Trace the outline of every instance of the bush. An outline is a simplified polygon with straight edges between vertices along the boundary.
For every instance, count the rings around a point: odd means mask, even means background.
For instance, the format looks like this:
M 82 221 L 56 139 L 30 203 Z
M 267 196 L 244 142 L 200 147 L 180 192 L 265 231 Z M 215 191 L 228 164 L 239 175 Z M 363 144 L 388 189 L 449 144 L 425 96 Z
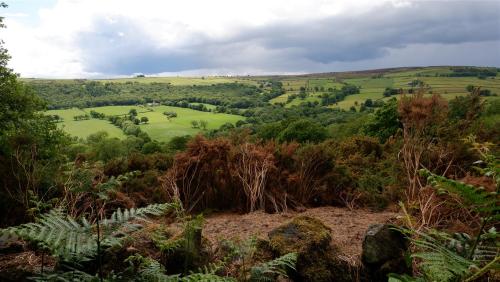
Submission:
M 284 130 L 279 133 L 278 140 L 281 142 L 285 142 L 296 141 L 300 143 L 311 142 L 316 143 L 325 140 L 327 136 L 327 132 L 325 128 L 317 123 L 313 122 L 309 120 L 299 120 L 289 124 Z
M 144 145 L 142 148 L 142 153 L 145 154 L 150 154 L 158 152 L 161 152 L 161 147 L 159 143 L 155 141 L 153 141 L 145 144 Z
M 373 116 L 372 120 L 368 122 L 364 128 L 364 133 L 370 136 L 378 137 L 381 142 L 386 142 L 391 136 L 395 135 L 402 126 L 399 120 L 399 116 L 397 108 L 397 100 L 393 98 L 383 105 L 382 108 L 378 109 Z

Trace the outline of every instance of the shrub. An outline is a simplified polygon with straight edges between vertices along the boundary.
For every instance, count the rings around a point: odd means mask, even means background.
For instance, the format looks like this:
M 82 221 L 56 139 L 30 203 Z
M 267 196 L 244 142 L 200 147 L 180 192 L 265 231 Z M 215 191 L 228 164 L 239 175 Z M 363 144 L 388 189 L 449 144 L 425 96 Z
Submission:
M 323 141 L 327 136 L 327 132 L 325 128 L 319 124 L 308 120 L 299 120 L 289 124 L 279 135 L 277 139 L 281 142 L 285 142 L 296 141 L 300 143 L 311 142 L 315 143 Z

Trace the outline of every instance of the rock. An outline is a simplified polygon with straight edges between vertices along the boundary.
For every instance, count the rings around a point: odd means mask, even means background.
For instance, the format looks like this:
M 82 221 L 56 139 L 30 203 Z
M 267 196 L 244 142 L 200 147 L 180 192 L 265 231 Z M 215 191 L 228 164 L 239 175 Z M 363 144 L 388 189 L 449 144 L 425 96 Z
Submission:
M 317 219 L 305 216 L 298 216 L 288 223 L 281 226 L 273 230 L 268 234 L 269 238 L 269 245 L 277 257 L 293 252 L 298 254 L 296 267 L 297 273 L 292 277 L 294 281 L 315 281 L 319 282 L 328 281 L 354 281 L 350 266 L 351 265 L 339 258 L 339 253 L 337 249 L 331 246 L 331 230 Z
M 366 272 L 367 280 L 372 281 L 388 281 L 387 274 L 392 273 L 402 274 L 411 272 L 410 268 L 407 264 L 405 258 L 405 253 L 407 252 L 409 242 L 405 235 L 399 231 L 393 228 L 396 226 L 384 224 L 376 224 L 370 226 L 366 232 L 364 237 L 362 249 L 362 261 Z
M 282 255 L 292 252 L 305 252 L 311 249 L 327 249 L 331 240 L 330 229 L 317 219 L 305 216 L 300 216 L 295 218 L 290 222 L 275 229 L 270 232 L 269 235 L 271 246 Z

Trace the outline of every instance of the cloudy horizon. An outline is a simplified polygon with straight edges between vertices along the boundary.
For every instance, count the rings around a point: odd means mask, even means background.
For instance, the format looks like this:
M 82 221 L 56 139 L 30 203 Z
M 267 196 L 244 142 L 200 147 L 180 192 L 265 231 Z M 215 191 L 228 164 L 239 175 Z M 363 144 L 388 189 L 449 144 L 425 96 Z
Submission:
M 500 67 L 500 1 L 457 1 L 449 0 L 429 1 L 385 0 L 375 1 L 313 0 L 239 1 L 233 0 L 205 1 L 185 0 L 181 1 L 79 0 L 7 0 L 8 8 L 1 11 L 0 15 L 5 17 L 7 28 L 0 31 L 0 35 L 12 58 L 9 66 L 24 77 L 70 78 L 85 77 L 119 77 L 142 73 L 148 75 L 245 75 L 292 74 L 347 71 L 410 66 L 461 65 Z

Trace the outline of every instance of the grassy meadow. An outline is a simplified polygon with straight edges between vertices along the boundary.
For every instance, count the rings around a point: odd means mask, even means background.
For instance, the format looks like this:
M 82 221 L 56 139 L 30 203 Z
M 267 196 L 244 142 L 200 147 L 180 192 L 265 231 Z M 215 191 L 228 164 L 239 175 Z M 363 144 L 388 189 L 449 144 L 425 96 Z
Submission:
M 220 128 L 219 127 L 226 123 L 235 123 L 239 120 L 244 119 L 241 116 L 228 114 L 198 111 L 186 108 L 173 107 L 169 106 L 158 106 L 153 108 L 155 110 L 148 112 L 143 112 L 138 114 L 139 118 L 146 116 L 149 120 L 149 124 L 141 124 L 141 128 L 153 138 L 153 139 L 161 141 L 167 141 L 173 137 L 187 135 L 193 135 L 200 132 L 200 129 L 192 128 L 191 121 L 195 120 L 198 121 L 203 120 L 208 121 L 207 130 Z M 169 120 L 162 112 L 171 111 L 176 112 L 178 116 Z
M 57 125 L 65 130 L 68 133 L 73 136 L 80 138 L 85 138 L 91 134 L 95 133 L 99 131 L 107 131 L 110 137 L 124 138 L 125 136 L 120 128 L 118 128 L 106 120 L 93 119 L 76 121 L 72 118 L 75 116 L 88 114 L 90 110 L 86 109 L 82 110 L 83 109 L 71 108 L 73 109 L 55 110 L 51 110 L 46 112 L 46 114 L 51 115 L 58 115 L 64 120 Z
M 103 107 L 99 107 L 80 109 L 75 108 L 60 110 L 50 110 L 45 113 L 49 115 L 58 115 L 64 120 L 57 124 L 71 135 L 82 138 L 99 131 L 107 131 L 111 137 L 124 138 L 125 136 L 120 128 L 116 127 L 107 120 L 93 119 L 77 121 L 72 120 L 74 116 L 88 114 L 93 110 L 108 116 L 119 115 L 126 115 L 132 109 L 136 109 L 138 113 L 138 118 L 145 116 L 150 120 L 147 124 L 140 124 L 141 129 L 147 133 L 152 139 L 160 141 L 167 141 L 176 136 L 193 135 L 201 131 L 201 129 L 191 127 L 191 121 L 195 120 L 198 121 L 203 120 L 208 122 L 207 126 L 207 130 L 215 129 L 226 123 L 234 123 L 244 118 L 241 116 L 228 114 L 198 111 L 186 108 L 163 106 L 148 107 L 140 106 L 107 106 Z M 176 112 L 178 117 L 169 119 L 162 113 L 166 111 Z

